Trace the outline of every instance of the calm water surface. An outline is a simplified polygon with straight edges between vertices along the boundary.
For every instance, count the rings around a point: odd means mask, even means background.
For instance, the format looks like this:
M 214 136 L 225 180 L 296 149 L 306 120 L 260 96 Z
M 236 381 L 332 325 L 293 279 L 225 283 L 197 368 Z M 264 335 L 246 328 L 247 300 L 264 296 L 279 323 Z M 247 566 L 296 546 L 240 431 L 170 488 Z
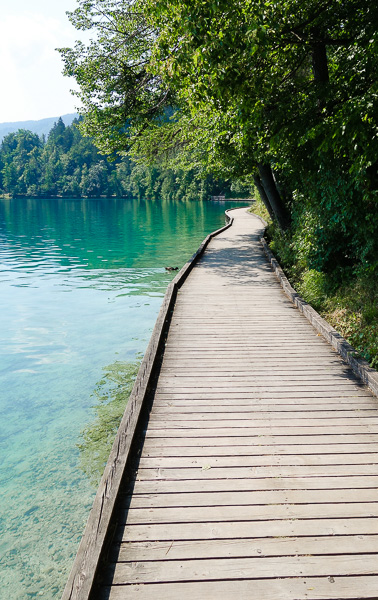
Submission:
M 206 234 L 224 224 L 224 210 L 233 204 L 202 202 L 151 202 L 134 200 L 0 199 L 0 495 L 0 550 L 1 596 L 10 600 L 42 597 L 46 600 L 60 597 L 96 490 L 81 465 L 79 446 L 83 444 L 82 431 L 94 421 L 96 413 L 94 406 L 99 382 L 104 387 L 104 371 L 132 362 L 145 350 L 167 285 L 174 275 L 166 272 L 164 266 L 182 266 L 196 249 Z

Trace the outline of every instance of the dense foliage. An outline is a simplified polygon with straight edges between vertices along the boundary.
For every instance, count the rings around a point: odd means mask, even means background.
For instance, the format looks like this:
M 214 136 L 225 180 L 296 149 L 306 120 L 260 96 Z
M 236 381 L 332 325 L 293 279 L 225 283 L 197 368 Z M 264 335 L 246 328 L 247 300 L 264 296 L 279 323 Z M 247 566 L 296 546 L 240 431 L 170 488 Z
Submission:
M 281 257 L 302 289 L 312 289 L 327 298 L 334 297 L 338 289 L 356 290 L 362 281 L 372 281 L 378 271 L 378 127 L 377 123 L 378 5 L 366 0 L 163 0 L 79 0 L 79 7 L 69 16 L 76 28 L 93 30 L 95 36 L 88 48 L 79 43 L 75 48 L 62 50 L 66 74 L 74 76 L 79 84 L 84 117 L 83 130 L 90 133 L 103 151 L 130 154 L 145 164 L 163 160 L 172 167 L 225 177 L 245 177 L 252 180 L 275 224 L 271 233 L 275 246 L 281 248 Z
M 79 7 L 70 16 L 76 28 L 93 29 L 97 35 L 88 47 L 80 43 L 73 49 L 62 50 L 67 74 L 75 76 L 79 84 L 84 116 L 83 130 L 90 133 L 104 152 L 129 152 L 151 163 L 163 157 L 173 166 L 226 176 L 253 176 L 271 213 L 283 229 L 305 225 L 302 253 L 305 268 L 328 272 L 349 267 L 358 269 L 377 264 L 378 222 L 376 218 L 378 176 L 377 81 L 377 6 L 367 0 L 234 0 L 174 0 L 168 3 L 162 0 L 79 0 Z
M 50 132 L 47 140 L 27 130 L 21 130 L 7 135 L 0 146 L 0 194 L 15 196 L 49 197 L 53 196 L 72 197 L 86 197 L 113 196 L 176 199 L 202 199 L 230 190 L 230 184 L 210 176 L 200 176 L 193 169 L 188 172 L 178 169 L 173 170 L 163 165 L 149 165 L 137 164 L 125 156 L 116 158 L 110 162 L 98 150 L 90 138 L 82 136 L 77 126 L 78 121 L 67 127 L 60 118 Z

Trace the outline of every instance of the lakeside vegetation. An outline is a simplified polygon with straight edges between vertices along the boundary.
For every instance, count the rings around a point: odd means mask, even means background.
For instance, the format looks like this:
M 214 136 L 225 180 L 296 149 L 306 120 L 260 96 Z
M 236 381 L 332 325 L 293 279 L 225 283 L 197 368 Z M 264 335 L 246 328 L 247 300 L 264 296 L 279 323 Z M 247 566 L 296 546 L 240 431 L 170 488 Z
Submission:
M 195 169 L 185 170 L 178 168 L 170 168 L 163 164 L 150 164 L 136 163 L 127 156 L 113 156 L 111 162 L 101 153 L 90 138 L 82 135 L 78 128 L 79 120 L 75 119 L 72 125 L 66 126 L 61 118 L 53 126 L 47 138 L 23 129 L 5 136 L 0 146 L 0 196 L 11 197 L 111 197 L 142 198 L 175 200 L 206 199 L 212 195 L 225 194 L 247 195 L 248 187 L 237 181 L 231 182 L 210 174 L 206 175 L 199 174 Z
M 347 273 L 340 272 L 339 276 L 335 279 L 320 271 L 306 268 L 306 261 L 298 248 L 298 239 L 301 235 L 301 231 L 297 232 L 293 227 L 283 233 L 273 221 L 262 201 L 258 199 L 251 208 L 251 212 L 263 217 L 268 224 L 266 235 L 270 247 L 280 262 L 289 280 L 305 301 L 312 305 L 355 349 L 361 357 L 368 361 L 371 367 L 378 369 L 378 279 L 370 276 L 369 270 L 353 276 Z

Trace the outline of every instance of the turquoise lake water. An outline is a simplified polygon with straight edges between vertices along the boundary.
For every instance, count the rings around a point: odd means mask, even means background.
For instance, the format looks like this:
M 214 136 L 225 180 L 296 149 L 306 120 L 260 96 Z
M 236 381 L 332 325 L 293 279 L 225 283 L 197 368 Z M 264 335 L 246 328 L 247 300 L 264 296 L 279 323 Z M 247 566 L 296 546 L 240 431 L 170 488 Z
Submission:
M 166 272 L 165 266 L 181 267 L 208 233 L 224 224 L 224 210 L 236 204 L 217 202 L 166 202 L 113 199 L 15 199 L 0 201 L 0 495 L 0 576 L 2 597 L 13 600 L 41 597 L 46 600 L 60 597 L 80 539 L 96 489 L 81 466 L 79 446 L 83 443 L 82 431 L 91 426 L 95 418 L 96 391 L 107 367 L 132 362 L 145 350 L 158 313 L 167 284 L 176 275 Z

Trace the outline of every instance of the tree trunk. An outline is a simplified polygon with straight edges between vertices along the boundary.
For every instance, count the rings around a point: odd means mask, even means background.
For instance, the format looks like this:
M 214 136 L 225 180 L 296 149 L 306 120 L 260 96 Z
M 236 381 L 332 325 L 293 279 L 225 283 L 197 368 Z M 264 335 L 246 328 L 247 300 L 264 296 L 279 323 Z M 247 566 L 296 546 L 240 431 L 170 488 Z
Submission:
M 327 58 L 326 45 L 323 43 L 317 43 L 312 45 L 312 64 L 314 79 L 317 83 L 329 83 L 329 75 Z
M 270 165 L 259 163 L 258 168 L 262 183 L 275 217 L 281 229 L 285 230 L 290 226 L 290 216 L 278 191 L 275 183 Z
M 282 199 L 285 206 L 292 202 L 292 191 L 288 189 L 287 184 L 281 173 L 274 169 L 272 169 L 273 176 L 278 192 Z
M 254 183 L 257 189 L 261 199 L 271 218 L 273 220 L 275 217 L 274 213 L 271 206 L 267 195 L 263 186 L 260 178 L 257 174 L 253 176 Z
M 326 93 L 327 85 L 329 82 L 329 75 L 327 54 L 326 45 L 323 43 L 316 43 L 312 45 L 312 65 L 314 81 L 317 86 L 317 92 L 318 96 L 317 103 L 317 108 L 319 116 L 321 116 L 322 111 L 326 106 Z

